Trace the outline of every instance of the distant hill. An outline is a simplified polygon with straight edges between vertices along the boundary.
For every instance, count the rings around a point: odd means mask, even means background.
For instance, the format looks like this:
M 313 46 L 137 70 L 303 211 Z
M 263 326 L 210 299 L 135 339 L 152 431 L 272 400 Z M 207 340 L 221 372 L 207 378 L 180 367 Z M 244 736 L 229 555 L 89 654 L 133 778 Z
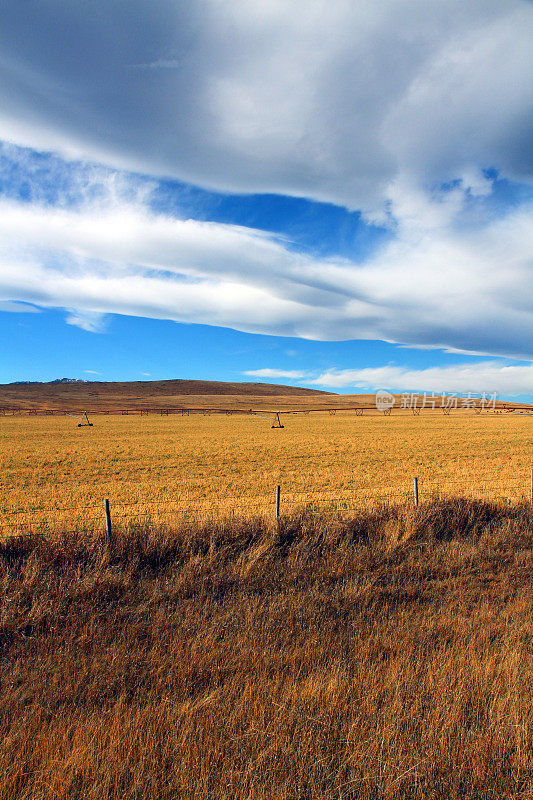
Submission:
M 78 410 L 91 409 L 98 410 L 195 407 L 246 407 L 252 404 L 271 405 L 268 400 L 277 401 L 274 405 L 298 404 L 302 402 L 337 397 L 331 393 L 305 388 L 262 383 L 234 383 L 178 379 L 159 381 L 113 382 L 81 381 L 63 378 L 48 383 L 24 382 L 0 385 L 0 407 L 28 409 L 65 409 Z
M 88 380 L 72 378 L 61 378 L 46 382 L 40 381 L 18 381 L 10 382 L 7 386 L 34 385 L 46 385 L 67 384 L 82 383 L 80 384 L 88 383 Z

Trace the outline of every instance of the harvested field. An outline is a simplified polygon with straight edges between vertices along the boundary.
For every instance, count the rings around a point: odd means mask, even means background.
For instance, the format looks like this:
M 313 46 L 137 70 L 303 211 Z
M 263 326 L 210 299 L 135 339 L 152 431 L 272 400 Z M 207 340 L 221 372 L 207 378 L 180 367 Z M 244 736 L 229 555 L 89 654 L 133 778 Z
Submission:
M 97 416 L 94 428 L 78 428 L 76 417 L 0 417 L 1 457 L 3 491 L 0 503 L 0 522 L 4 534 L 20 529 L 37 531 L 66 524 L 88 527 L 103 524 L 103 499 L 109 497 L 114 517 L 121 524 L 170 523 L 183 515 L 203 518 L 208 516 L 272 514 L 275 485 L 282 486 L 282 510 L 354 510 L 379 504 L 412 500 L 413 476 L 419 476 L 421 498 L 462 495 L 494 500 L 519 501 L 529 497 L 533 451 L 533 422 L 529 416 L 456 413 L 448 416 L 436 413 L 417 416 L 405 413 L 357 417 L 352 413 L 284 416 L 284 430 L 271 430 L 269 418 L 242 416 Z

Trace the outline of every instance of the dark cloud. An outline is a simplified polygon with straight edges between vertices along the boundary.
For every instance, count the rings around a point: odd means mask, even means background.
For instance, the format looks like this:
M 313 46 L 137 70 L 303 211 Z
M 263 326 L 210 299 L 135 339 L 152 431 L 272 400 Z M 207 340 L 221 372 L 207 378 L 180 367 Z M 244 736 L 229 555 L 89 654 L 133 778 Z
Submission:
M 495 168 L 522 180 L 532 177 L 531 123 L 533 47 L 533 8 L 521 0 L 359 0 L 311 0 L 292 2 L 241 0 L 225 3 L 203 0 L 194 3 L 171 0 L 120 0 L 116 2 L 66 3 L 61 0 L 22 4 L 17 0 L 3 0 L 0 30 L 0 137 L 42 149 L 46 148 L 152 174 L 163 174 L 221 190 L 300 195 L 369 210 L 379 208 L 390 182 L 401 173 L 426 183 L 457 178 L 474 166 Z

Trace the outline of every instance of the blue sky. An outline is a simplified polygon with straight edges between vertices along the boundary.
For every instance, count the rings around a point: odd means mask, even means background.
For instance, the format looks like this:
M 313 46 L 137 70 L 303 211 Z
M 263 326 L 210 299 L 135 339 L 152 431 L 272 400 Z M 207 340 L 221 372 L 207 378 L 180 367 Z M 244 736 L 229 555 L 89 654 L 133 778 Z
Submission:
M 95 8 L 58 2 L 26 6 L 7 0 L 0 31 L 0 331 L 3 341 L 0 381 L 47 380 L 64 376 L 98 380 L 131 380 L 181 377 L 221 380 L 256 380 L 310 386 L 348 393 L 375 390 L 492 393 L 505 397 L 533 398 L 533 89 L 533 5 L 525 0 L 415 0 L 352 4 L 343 1 L 199 3 L 183 9 L 166 0 L 132 0 L 127 7 L 96 1 Z

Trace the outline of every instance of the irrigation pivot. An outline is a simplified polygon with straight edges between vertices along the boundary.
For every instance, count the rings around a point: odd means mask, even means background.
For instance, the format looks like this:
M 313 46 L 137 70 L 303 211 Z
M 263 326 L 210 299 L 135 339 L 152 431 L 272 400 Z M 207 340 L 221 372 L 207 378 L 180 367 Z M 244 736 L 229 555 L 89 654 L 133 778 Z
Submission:
M 87 411 L 84 411 L 82 415 L 81 420 L 78 424 L 78 427 L 82 427 L 87 426 L 92 427 L 93 425 L 89 420 L 87 413 Z
M 253 417 L 258 418 L 268 419 L 272 423 L 270 428 L 277 428 L 282 429 L 285 427 L 281 422 L 280 417 L 280 413 L 284 413 L 277 411 L 269 411 L 259 412 L 252 409 L 243 413 L 250 413 Z M 229 412 L 232 413 L 239 413 L 238 411 L 236 412 Z M 286 412 L 289 413 L 296 413 L 294 412 Z

